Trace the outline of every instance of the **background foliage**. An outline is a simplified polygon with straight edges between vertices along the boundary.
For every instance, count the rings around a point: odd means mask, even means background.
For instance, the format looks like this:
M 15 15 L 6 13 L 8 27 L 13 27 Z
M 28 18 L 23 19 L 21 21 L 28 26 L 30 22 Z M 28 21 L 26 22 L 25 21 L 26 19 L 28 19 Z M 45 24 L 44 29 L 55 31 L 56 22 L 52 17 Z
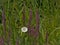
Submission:
M 4 43 L 4 45 L 55 45 L 60 45 L 60 0 L 0 0 L 0 45 L 3 45 L 2 43 Z M 32 15 L 32 21 L 30 18 L 31 22 L 31 26 L 36 27 L 36 18 L 35 20 L 36 13 L 36 9 L 38 9 L 40 19 L 39 22 L 39 32 L 38 39 L 37 39 L 33 37 L 28 35 L 28 31 L 27 33 L 22 33 L 21 31 L 21 27 L 26 26 L 28 25 L 29 19 L 29 15 L 33 14 Z M 5 15 L 5 19 L 5 23 L 2 23 L 2 21 L 4 18 L 3 19 L 2 15 Z M 25 15 L 23 18 L 22 20 L 22 15 Z M 32 14 L 30 10 L 30 8 L 32 10 Z M 3 29 L 5 26 L 6 30 Z M 6 24 L 4 27 L 3 24 Z M 24 19 L 25 16 L 25 21 Z

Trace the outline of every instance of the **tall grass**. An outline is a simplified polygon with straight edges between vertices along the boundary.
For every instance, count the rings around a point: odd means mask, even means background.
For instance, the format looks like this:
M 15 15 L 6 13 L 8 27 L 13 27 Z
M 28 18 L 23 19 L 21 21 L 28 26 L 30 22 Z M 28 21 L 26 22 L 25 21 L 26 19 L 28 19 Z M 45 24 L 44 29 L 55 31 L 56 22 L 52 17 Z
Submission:
M 60 1 L 58 0 L 1 0 L 0 3 L 0 45 L 60 45 Z M 25 33 L 21 32 L 21 28 L 25 26 L 28 27 L 28 32 Z

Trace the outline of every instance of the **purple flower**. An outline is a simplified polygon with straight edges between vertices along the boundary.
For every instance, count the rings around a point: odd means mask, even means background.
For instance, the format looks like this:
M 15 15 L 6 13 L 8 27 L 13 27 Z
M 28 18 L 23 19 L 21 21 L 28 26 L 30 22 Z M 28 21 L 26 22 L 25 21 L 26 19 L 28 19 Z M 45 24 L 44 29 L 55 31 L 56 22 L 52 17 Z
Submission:
M 2 18 L 3 30 L 4 35 L 3 36 L 2 41 L 3 39 L 2 43 L 4 43 L 3 37 L 4 39 L 6 35 L 5 36 L 6 32 L 6 24 L 5 13 L 4 7 L 3 6 L 2 14 Z
M 17 38 L 16 43 L 16 45 L 19 45 L 19 42 Z
M 39 23 L 40 19 L 39 21 L 40 16 L 39 18 L 39 12 L 37 8 L 36 10 L 36 30 L 35 28 L 36 32 L 35 34 L 37 38 L 39 34 Z
M 4 40 L 1 36 L 0 39 L 0 45 L 4 45 Z
M 32 15 L 32 9 L 30 7 L 29 16 L 28 27 L 28 32 L 29 34 L 31 29 L 31 25 Z
M 2 19 L 3 29 L 5 35 L 6 27 L 6 22 L 5 15 L 5 11 L 3 7 L 2 14 Z

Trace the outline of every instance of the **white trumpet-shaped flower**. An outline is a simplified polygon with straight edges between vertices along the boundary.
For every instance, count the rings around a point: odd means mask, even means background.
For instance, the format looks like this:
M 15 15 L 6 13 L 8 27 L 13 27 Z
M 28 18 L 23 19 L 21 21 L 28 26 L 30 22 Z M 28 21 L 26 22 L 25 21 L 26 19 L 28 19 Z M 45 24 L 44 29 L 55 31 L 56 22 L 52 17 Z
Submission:
M 28 30 L 28 28 L 26 27 L 22 27 L 21 30 L 23 32 L 27 32 Z

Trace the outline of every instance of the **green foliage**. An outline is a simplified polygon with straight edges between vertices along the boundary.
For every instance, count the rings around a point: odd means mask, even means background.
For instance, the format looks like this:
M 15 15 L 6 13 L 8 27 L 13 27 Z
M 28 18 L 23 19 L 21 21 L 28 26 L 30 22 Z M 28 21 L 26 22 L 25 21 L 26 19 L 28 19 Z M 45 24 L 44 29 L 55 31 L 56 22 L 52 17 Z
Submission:
M 2 5 L 5 9 L 6 23 L 6 35 L 5 36 L 7 36 L 3 39 L 5 39 L 5 45 L 8 45 L 8 43 L 12 45 L 15 45 L 16 44 L 16 40 L 18 40 L 19 44 L 20 45 L 35 45 L 33 44 L 35 40 L 37 44 L 38 45 L 60 45 L 60 1 L 58 0 L 1 0 L 0 3 L 0 37 L 4 36 L 3 32 L 4 33 L 3 29 L 2 20 Z M 25 33 L 21 32 L 21 27 L 26 26 L 28 25 L 29 19 L 29 13 L 31 7 L 32 11 L 33 15 L 32 14 L 33 19 L 30 21 L 32 21 L 31 26 L 36 27 L 36 18 L 35 20 L 36 11 L 37 7 L 39 11 L 40 21 L 39 19 L 40 23 L 39 35 L 38 39 L 33 38 L 33 37 L 28 35 L 28 32 Z M 22 11 L 24 11 L 23 9 L 25 9 L 25 20 L 25 25 L 23 25 L 23 21 L 22 16 L 23 15 Z M 48 38 L 47 36 L 48 44 L 45 43 L 47 43 L 46 40 L 46 34 L 48 31 Z

